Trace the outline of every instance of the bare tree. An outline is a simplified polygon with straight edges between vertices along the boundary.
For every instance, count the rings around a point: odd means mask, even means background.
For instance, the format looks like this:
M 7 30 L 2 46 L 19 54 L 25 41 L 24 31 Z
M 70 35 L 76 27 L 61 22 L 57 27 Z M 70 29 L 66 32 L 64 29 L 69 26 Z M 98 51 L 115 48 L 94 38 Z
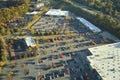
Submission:
M 55 68 L 56 66 L 56 65 L 52 60 L 52 67 Z
M 7 80 L 12 80 L 13 76 L 13 72 L 9 72 L 7 75 Z
M 54 49 L 52 48 L 51 52 L 54 53 Z
M 63 54 L 61 53 L 59 54 L 60 58 L 63 58 Z
M 24 61 L 21 62 L 21 67 L 23 68 L 25 65 Z
M 39 55 L 38 59 L 38 63 L 41 63 L 41 57 Z
M 15 66 L 15 61 L 11 61 L 10 66 L 12 68 L 16 67 Z
M 38 75 L 37 78 L 37 80 L 42 80 L 42 75 Z
M 25 66 L 24 71 L 24 75 L 30 74 L 29 73 L 29 68 L 26 68 Z

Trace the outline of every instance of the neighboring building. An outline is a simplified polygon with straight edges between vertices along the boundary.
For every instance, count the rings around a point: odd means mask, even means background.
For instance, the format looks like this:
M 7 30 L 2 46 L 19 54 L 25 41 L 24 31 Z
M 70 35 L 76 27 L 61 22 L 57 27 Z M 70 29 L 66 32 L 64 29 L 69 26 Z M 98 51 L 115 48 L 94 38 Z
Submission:
M 45 15 L 54 16 L 68 16 L 69 15 L 69 11 L 63 11 L 60 9 L 51 9 L 46 13 L 45 14 Z
M 102 46 L 101 46 L 90 48 L 89 47 L 89 51 L 90 51 L 92 55 L 87 57 L 87 58 L 90 62 L 90 64 L 92 67 L 92 68 L 96 70 L 99 74 L 97 77 L 100 78 L 97 80 L 120 80 L 120 42 L 116 43 L 110 44 Z
M 22 56 L 27 53 L 27 48 L 28 48 L 26 44 L 24 39 L 21 39 L 17 40 L 13 40 L 12 47 L 11 51 L 9 48 L 10 52 L 10 57 L 8 58 L 13 59 L 16 57 L 16 58 L 20 58 L 20 56 Z
M 18 59 L 22 58 L 26 57 L 24 56 L 29 57 L 34 55 L 33 51 L 28 51 L 28 47 L 35 47 L 36 45 L 35 41 L 30 37 L 28 37 L 24 39 L 14 40 L 13 39 L 12 48 L 13 49 L 9 49 L 10 53 L 9 58 L 10 60 L 14 60 L 15 58 Z
M 76 19 L 77 19 L 84 25 L 94 32 L 96 33 L 97 31 L 97 33 L 102 31 L 100 30 L 102 29 L 100 29 L 85 19 L 80 17 L 76 17 Z
M 34 3 L 34 8 L 37 9 L 38 9 L 44 6 L 44 3 L 36 3 L 35 5 Z
M 30 12 L 26 13 L 26 15 L 31 16 L 33 16 L 41 12 L 39 11 L 32 11 L 34 12 Z

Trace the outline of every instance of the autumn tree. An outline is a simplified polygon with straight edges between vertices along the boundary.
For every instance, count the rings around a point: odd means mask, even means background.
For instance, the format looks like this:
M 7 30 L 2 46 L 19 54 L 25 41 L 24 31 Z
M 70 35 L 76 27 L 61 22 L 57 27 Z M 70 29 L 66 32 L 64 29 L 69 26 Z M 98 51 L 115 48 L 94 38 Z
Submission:
M 35 33 L 35 30 L 31 28 L 30 31 L 32 35 Z
M 13 76 L 13 72 L 11 70 L 7 75 L 7 80 L 12 80 Z
M 7 62 L 7 58 L 8 54 L 6 47 L 7 47 L 6 42 L 2 36 L 0 34 L 0 59 L 1 59 L 6 62 Z
M 39 47 L 39 40 L 37 36 L 35 39 L 36 45 L 37 50 Z
M 12 34 L 11 33 L 10 29 L 7 29 L 6 34 L 8 35 Z

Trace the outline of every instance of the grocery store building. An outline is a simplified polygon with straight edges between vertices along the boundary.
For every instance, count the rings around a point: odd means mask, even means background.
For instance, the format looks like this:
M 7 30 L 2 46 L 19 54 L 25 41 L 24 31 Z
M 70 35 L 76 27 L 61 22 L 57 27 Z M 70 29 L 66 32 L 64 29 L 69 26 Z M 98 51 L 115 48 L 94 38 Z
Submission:
M 101 46 L 91 48 L 87 49 L 91 52 L 92 55 L 87 57 L 88 61 L 89 61 L 92 68 L 93 69 L 94 69 L 99 73 L 98 80 L 120 80 L 120 42 L 116 43 L 114 43 Z M 100 79 L 101 78 L 103 79 Z

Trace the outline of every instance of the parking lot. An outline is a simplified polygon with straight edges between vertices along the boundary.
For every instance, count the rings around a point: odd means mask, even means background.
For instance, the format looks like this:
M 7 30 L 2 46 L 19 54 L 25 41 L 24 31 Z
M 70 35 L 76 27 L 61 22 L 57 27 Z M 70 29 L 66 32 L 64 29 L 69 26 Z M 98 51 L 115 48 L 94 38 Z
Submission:
M 4 67 L 4 71 L 1 75 L 0 73 L 1 78 L 0 80 L 6 80 L 7 76 L 6 78 L 7 73 L 11 72 L 12 70 L 13 74 L 13 80 L 97 80 L 94 73 L 93 72 L 90 68 L 89 62 L 86 60 L 86 56 L 90 55 L 87 49 L 88 48 L 96 46 L 103 45 L 107 43 L 111 43 L 111 41 L 105 38 L 98 33 L 94 33 L 83 25 L 77 20 L 74 18 L 71 19 L 71 18 L 66 21 L 67 24 L 63 24 L 65 23 L 65 21 L 63 17 L 52 17 L 44 16 L 44 18 L 41 18 L 37 23 L 33 25 L 33 28 L 39 31 L 40 30 L 46 31 L 55 29 L 58 30 L 62 27 L 60 26 L 66 25 L 62 31 L 68 31 L 67 35 L 62 33 L 58 35 L 50 35 L 46 37 L 52 38 L 54 39 L 53 41 L 45 42 L 44 43 L 40 40 L 44 40 L 40 37 L 42 36 L 38 37 L 39 41 L 39 54 L 37 57 L 27 58 L 20 60 L 13 61 L 15 65 L 14 67 L 11 67 L 11 61 L 10 64 L 8 66 Z M 73 31 L 72 36 L 69 31 Z M 56 39 L 56 37 L 61 37 L 61 39 Z
M 61 17 L 47 16 L 43 16 L 39 21 L 34 24 L 32 28 L 36 30 L 34 31 L 39 31 L 43 32 L 50 31 L 48 32 L 52 31 L 51 32 L 60 30 L 60 28 L 64 27 L 65 21 L 65 17 Z

